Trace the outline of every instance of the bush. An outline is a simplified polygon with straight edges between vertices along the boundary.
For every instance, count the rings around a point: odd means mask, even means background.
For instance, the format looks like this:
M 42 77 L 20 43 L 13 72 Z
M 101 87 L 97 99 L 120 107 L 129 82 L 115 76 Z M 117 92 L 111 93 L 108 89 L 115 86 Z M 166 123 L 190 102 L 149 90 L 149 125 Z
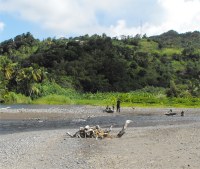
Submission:
M 4 95 L 3 100 L 4 98 L 4 102 L 8 104 L 8 103 L 11 104 L 20 104 L 22 103 L 27 104 L 31 103 L 31 99 L 30 97 L 26 97 L 26 96 L 21 94 L 17 94 L 13 92 L 8 92 L 8 93 Z
M 36 98 L 35 99 L 39 97 L 42 97 L 50 95 L 63 95 L 68 97 L 71 98 L 77 97 L 78 93 L 75 90 L 71 89 L 67 89 L 63 88 L 59 85 L 57 83 L 53 82 L 46 81 L 46 82 L 40 84 L 36 84 L 35 86 L 38 90 L 39 92 L 35 94 L 32 98 Z

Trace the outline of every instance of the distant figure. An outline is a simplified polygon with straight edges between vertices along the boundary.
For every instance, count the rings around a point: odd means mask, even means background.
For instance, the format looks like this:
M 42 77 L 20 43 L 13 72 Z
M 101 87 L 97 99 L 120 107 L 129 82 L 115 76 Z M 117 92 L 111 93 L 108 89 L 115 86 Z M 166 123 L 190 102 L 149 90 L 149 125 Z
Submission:
M 106 110 L 110 109 L 109 108 L 108 104 L 106 107 Z
M 117 103 L 116 108 L 117 106 L 117 112 L 120 112 L 120 100 L 118 98 Z
M 184 111 L 181 111 L 181 116 L 184 116 Z

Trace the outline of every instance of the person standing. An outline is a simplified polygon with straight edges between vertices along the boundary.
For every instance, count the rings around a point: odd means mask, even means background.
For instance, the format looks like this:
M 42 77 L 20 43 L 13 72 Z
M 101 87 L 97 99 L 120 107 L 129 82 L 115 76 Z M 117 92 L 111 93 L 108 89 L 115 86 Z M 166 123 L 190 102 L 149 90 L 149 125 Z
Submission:
M 117 106 L 117 112 L 120 112 L 120 100 L 118 98 L 117 103 L 116 108 Z

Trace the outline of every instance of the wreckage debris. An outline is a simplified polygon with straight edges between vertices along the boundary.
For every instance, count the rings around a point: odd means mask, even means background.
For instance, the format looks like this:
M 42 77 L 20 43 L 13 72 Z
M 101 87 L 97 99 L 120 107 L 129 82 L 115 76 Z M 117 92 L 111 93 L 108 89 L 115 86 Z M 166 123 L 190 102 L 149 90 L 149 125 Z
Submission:
M 176 113 L 171 111 L 173 110 L 171 109 L 166 113 L 164 114 L 167 116 L 173 116 L 178 114 Z M 182 110 L 180 113 L 181 116 L 184 116 L 185 112 L 185 111 Z
M 100 126 L 98 125 L 91 127 L 88 125 L 87 125 L 84 127 L 80 127 L 80 129 L 74 134 L 73 135 L 68 132 L 66 133 L 72 138 L 94 138 L 98 139 L 111 138 L 117 137 L 118 138 L 122 137 L 125 133 L 126 127 L 127 129 L 128 124 L 132 122 L 132 120 L 126 120 L 125 124 L 124 125 L 120 131 L 115 137 L 115 135 L 111 135 L 110 133 L 112 130 L 112 124 L 109 129 L 104 129 L 100 128 Z
M 172 112 L 172 109 L 171 109 L 166 113 L 164 114 L 167 116 L 173 116 L 177 114 L 177 113 Z
M 125 131 L 128 126 L 128 124 L 132 122 L 132 120 L 126 120 L 126 121 L 123 127 L 119 133 L 117 135 L 118 138 L 123 137 L 121 136 L 125 134 Z
M 103 110 L 103 112 L 112 113 L 114 113 L 114 106 L 113 104 L 113 109 L 112 109 L 108 106 L 107 105 L 106 109 Z

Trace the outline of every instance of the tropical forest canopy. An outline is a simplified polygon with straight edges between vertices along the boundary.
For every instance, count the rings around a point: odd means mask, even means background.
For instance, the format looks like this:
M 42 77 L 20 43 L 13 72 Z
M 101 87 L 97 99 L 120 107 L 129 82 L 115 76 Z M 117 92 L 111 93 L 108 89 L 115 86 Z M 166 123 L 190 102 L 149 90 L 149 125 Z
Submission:
M 168 97 L 200 97 L 200 32 L 191 32 L 180 34 L 172 30 L 157 36 L 148 37 L 145 35 L 142 37 L 138 35 L 134 37 L 130 36 L 122 36 L 119 38 L 111 38 L 105 34 L 88 36 L 87 35 L 71 38 L 48 38 L 42 41 L 34 38 L 30 32 L 26 33 L 0 43 L 0 89 L 2 99 L 6 92 L 12 92 L 35 98 L 49 94 L 47 88 L 51 88 L 51 92 L 55 90 L 62 92 L 63 89 L 72 89 L 81 92 L 130 92 L 150 86 L 156 88 L 164 88 Z

